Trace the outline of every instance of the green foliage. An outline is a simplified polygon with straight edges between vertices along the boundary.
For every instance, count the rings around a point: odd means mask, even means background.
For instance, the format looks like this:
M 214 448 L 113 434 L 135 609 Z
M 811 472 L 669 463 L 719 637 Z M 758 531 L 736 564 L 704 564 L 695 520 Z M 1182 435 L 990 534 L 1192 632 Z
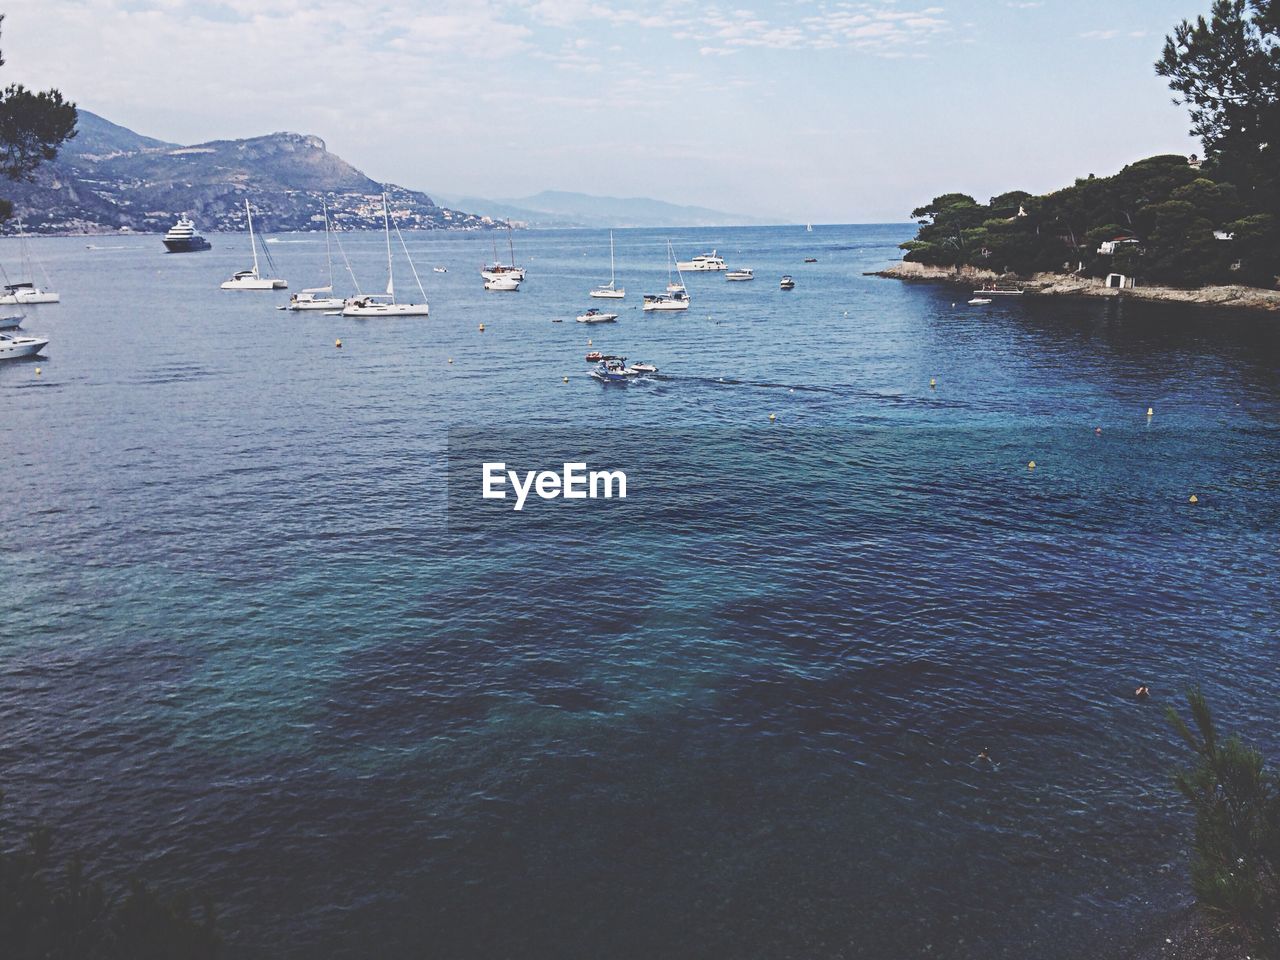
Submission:
M 1191 866 L 1192 884 L 1200 907 L 1216 930 L 1240 940 L 1266 957 L 1280 957 L 1280 780 L 1265 768 L 1262 755 L 1233 736 L 1225 740 L 1218 735 L 1208 705 L 1199 689 L 1192 689 L 1187 696 L 1194 729 L 1171 707 L 1166 711 L 1177 732 L 1195 754 L 1195 765 L 1178 773 L 1174 781 L 1195 812 L 1195 838 Z
M 48 829 L 38 828 L 30 832 L 24 842 L 16 842 L 0 830 L 0 955 L 10 960 L 211 960 L 218 955 L 220 943 L 212 910 L 205 904 L 198 919 L 189 899 L 182 894 L 166 900 L 136 880 L 124 895 L 114 896 L 99 882 L 89 879 L 78 858 L 59 865 L 53 857 L 53 836 Z
M 14 181 L 30 179 L 39 164 L 55 159 L 60 145 L 75 136 L 77 113 L 75 104 L 65 100 L 57 89 L 35 93 L 18 84 L 11 84 L 0 91 L 0 174 Z M 0 222 L 13 214 L 10 201 L 0 200 Z M 0 26 L 5 17 L 0 14 Z M 0 57 L 0 67 L 5 62 Z

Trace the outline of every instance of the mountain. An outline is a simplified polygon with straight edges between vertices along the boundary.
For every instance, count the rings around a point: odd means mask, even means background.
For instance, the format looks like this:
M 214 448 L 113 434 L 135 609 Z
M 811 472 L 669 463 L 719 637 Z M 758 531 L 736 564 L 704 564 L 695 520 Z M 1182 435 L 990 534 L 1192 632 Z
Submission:
M 322 229 L 321 197 L 329 203 L 333 224 L 343 229 L 382 228 L 381 193 L 387 191 L 396 220 L 404 227 L 427 229 L 491 227 L 489 219 L 440 207 L 429 195 L 397 186 L 380 184 L 327 150 L 323 139 L 291 132 L 182 146 L 143 136 L 83 109 L 79 112 L 78 135 L 63 148 L 56 160 L 37 169 L 35 182 L 0 186 L 15 205 L 15 216 L 6 227 L 40 233 L 98 233 L 110 231 L 163 232 L 183 212 L 193 215 L 202 231 L 243 230 L 245 197 L 254 205 L 255 222 L 268 231 Z
M 653 199 L 604 197 L 564 191 L 544 191 L 532 196 L 514 199 L 498 200 L 470 197 L 451 198 L 451 202 L 499 218 L 525 222 L 533 226 L 556 227 L 662 227 L 767 225 L 779 222 L 775 219 L 764 219 L 694 206 L 684 206 Z

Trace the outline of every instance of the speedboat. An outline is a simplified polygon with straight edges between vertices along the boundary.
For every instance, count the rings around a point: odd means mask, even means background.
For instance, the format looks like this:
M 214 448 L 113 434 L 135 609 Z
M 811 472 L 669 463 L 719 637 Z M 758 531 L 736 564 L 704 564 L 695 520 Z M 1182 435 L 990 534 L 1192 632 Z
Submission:
M 0 304 L 43 304 L 60 302 L 60 295 L 55 292 L 45 291 L 28 281 L 7 284 L 3 286 L 4 294 L 0 296 Z
M 584 314 L 577 316 L 576 320 L 580 323 L 600 323 L 613 322 L 618 319 L 618 315 L 614 313 L 609 313 L 603 312 L 597 308 L 590 308 Z
M 434 267 L 432 272 L 444 274 L 448 272 L 446 267 Z
M 372 294 L 353 297 L 342 306 L 341 315 L 345 317 L 408 316 L 429 316 L 429 307 L 427 303 L 416 304 L 412 303 L 397 303 L 391 294 Z
M 970 305 L 988 305 L 992 303 L 992 299 L 985 297 L 981 297 L 975 296 L 967 302 Z
M 168 253 L 194 252 L 211 249 L 211 244 L 204 238 L 195 232 L 195 223 L 184 214 L 162 239 Z
M 21 314 L 13 314 L 15 315 L 0 316 L 0 330 L 9 330 L 18 328 L 24 320 L 25 316 Z
M 795 288 L 796 284 L 793 278 L 789 275 L 784 275 L 780 281 L 780 289 L 785 290 L 790 290 Z
M 486 277 L 484 284 L 484 289 L 495 291 L 518 291 L 522 279 L 513 273 L 507 273 Z
M 313 288 L 291 295 L 288 305 L 279 307 L 281 309 L 294 311 L 315 310 L 341 310 L 347 302 L 343 297 L 325 296 L 332 293 L 332 286 L 322 288 Z
M 33 356 L 39 353 L 48 343 L 48 339 L 26 336 L 15 336 L 7 334 L 0 334 L 0 359 L 12 359 Z
M 624 382 L 639 375 L 628 368 L 625 359 L 621 357 L 608 357 L 601 360 L 595 369 L 591 372 L 591 376 L 604 383 Z
M 714 249 L 710 254 L 702 254 L 696 255 L 689 261 L 677 263 L 677 268 L 682 271 L 723 271 L 727 269 L 727 265 L 724 259 L 719 257 Z
M 673 293 L 660 295 L 644 295 L 642 311 L 670 311 L 685 310 L 689 308 L 690 300 L 686 292 L 682 290 Z
M 754 279 L 753 270 L 748 268 L 740 268 L 728 271 L 725 275 L 726 281 L 749 281 Z

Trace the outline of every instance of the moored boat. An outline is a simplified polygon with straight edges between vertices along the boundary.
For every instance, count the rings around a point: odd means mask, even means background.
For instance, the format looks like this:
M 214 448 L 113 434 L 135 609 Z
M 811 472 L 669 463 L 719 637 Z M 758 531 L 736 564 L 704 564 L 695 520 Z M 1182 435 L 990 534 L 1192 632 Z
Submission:
M 514 273 L 509 273 L 486 277 L 484 281 L 484 289 L 492 291 L 518 291 L 521 280 Z
M 196 252 L 211 249 L 211 244 L 202 236 L 195 232 L 195 222 L 183 214 L 167 233 L 162 241 L 168 253 Z
M 382 317 L 429 316 L 429 307 L 421 281 L 398 226 L 396 226 L 398 240 L 422 297 L 422 303 L 401 303 L 396 300 L 392 251 L 390 240 L 389 200 L 385 192 L 382 196 L 384 219 L 384 230 L 388 275 L 386 294 L 362 294 L 346 301 L 340 313 L 345 317 Z
M 610 234 L 611 278 L 608 283 L 597 286 L 590 291 L 589 295 L 594 298 L 620 299 L 625 297 L 625 288 L 617 287 L 616 280 L 613 233 L 611 229 Z
M 17 329 L 25 319 L 25 315 L 19 314 L 11 314 L 13 315 L 0 316 L 0 330 L 6 330 Z
M 747 268 L 737 268 L 726 272 L 725 277 L 726 281 L 749 281 L 754 279 L 753 269 Z
M 576 317 L 577 322 L 582 323 L 600 323 L 615 322 L 618 318 L 618 314 L 614 313 L 603 312 L 597 308 L 590 308 L 583 314 Z
M 36 355 L 50 342 L 44 338 L 26 336 L 16 336 L 8 334 L 0 334 L 0 359 L 14 359 Z
M 780 281 L 780 289 L 785 290 L 795 289 L 796 283 L 790 275 L 784 275 Z
M 689 309 L 690 299 L 683 283 L 683 278 L 679 265 L 675 261 L 670 241 L 668 241 L 668 260 L 669 278 L 665 294 L 657 295 L 644 295 L 642 307 L 643 311 L 682 311 Z M 671 270 L 674 265 L 678 280 L 671 277 Z
M 696 255 L 689 261 L 677 263 L 677 268 L 682 271 L 702 272 L 709 271 L 723 271 L 727 269 L 727 265 L 724 259 L 718 256 L 714 249 L 710 254 L 702 254 Z
M 221 284 L 221 289 L 252 291 L 280 289 L 287 289 L 287 281 L 281 279 L 261 276 L 258 255 L 258 245 L 254 231 L 251 211 L 248 199 L 246 197 L 245 206 L 253 264 L 250 269 L 239 271 Z M 263 247 L 263 253 L 273 273 L 275 268 L 269 252 Z
M 13 283 L 5 284 L 3 288 L 4 292 L 0 297 L 0 304 L 51 304 L 60 302 L 60 296 L 57 292 L 46 291 L 37 286 L 32 282 L 24 281 Z

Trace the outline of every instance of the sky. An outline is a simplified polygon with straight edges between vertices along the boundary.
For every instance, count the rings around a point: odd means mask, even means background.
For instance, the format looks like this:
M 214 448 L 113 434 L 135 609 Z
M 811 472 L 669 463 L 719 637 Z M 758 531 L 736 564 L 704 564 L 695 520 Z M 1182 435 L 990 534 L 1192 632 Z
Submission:
M 649 0 L 502 0 L 6 0 L 0 82 L 57 88 L 78 104 L 146 135 L 185 144 L 285 130 L 318 135 L 335 152 L 375 179 L 447 195 L 515 198 L 550 189 L 614 196 L 642 196 L 795 222 L 886 222 L 907 220 L 911 209 L 946 191 L 968 192 L 981 200 L 1013 188 L 1042 193 L 1155 153 L 1196 153 L 1186 114 L 1151 67 L 1178 21 L 1205 12 L 1211 0 L 728 0 Z

